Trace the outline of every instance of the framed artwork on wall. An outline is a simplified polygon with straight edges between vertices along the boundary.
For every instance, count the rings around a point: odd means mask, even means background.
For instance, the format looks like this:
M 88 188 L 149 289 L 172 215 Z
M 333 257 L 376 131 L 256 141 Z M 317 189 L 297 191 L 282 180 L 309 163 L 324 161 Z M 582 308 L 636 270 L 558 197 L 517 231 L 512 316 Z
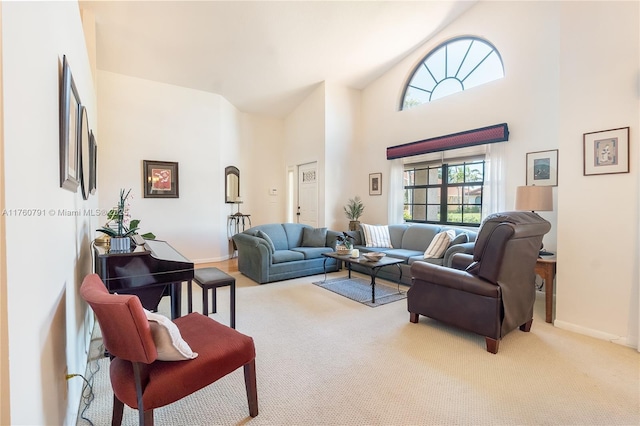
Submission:
M 60 90 L 60 118 L 59 155 L 60 177 L 60 187 L 71 191 L 76 192 L 80 182 L 80 173 L 78 149 L 78 145 L 80 121 L 80 107 L 81 103 L 66 56 L 63 56 L 62 72 Z
M 533 185 L 540 186 L 558 186 L 558 150 L 549 150 L 545 151 L 531 152 L 526 154 L 526 185 L 529 186 Z
M 90 194 L 95 194 L 97 187 L 97 144 L 94 135 L 93 131 L 91 131 L 90 136 L 90 173 L 89 186 Z
M 590 175 L 625 173 L 629 173 L 629 127 L 586 133 L 583 136 L 583 157 L 584 155 L 583 173 L 585 176 Z
M 90 194 L 91 154 L 90 140 L 91 138 L 91 131 L 88 126 L 88 117 L 87 108 L 81 104 L 80 109 L 79 135 L 78 133 L 79 142 L 78 146 L 79 150 L 78 157 L 79 157 L 80 181 L 81 192 L 84 200 L 88 199 Z
M 370 174 L 369 175 L 369 195 L 380 195 L 382 194 L 381 183 L 381 178 L 382 174 L 380 173 L 372 173 Z
M 144 198 L 179 198 L 178 173 L 178 162 L 173 162 L 157 161 L 143 160 L 143 174 Z

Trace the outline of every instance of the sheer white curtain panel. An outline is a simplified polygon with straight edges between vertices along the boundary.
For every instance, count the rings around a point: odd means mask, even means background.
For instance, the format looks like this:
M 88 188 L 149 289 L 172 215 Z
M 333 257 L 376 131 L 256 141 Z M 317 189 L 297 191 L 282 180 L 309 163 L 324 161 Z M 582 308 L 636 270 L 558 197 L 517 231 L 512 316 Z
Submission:
M 403 213 L 404 209 L 404 200 L 403 196 L 404 192 L 403 174 L 404 168 L 402 159 L 397 159 L 393 160 L 390 160 L 389 185 L 387 185 L 389 189 L 388 196 L 388 224 L 400 224 L 404 222 L 404 217 Z

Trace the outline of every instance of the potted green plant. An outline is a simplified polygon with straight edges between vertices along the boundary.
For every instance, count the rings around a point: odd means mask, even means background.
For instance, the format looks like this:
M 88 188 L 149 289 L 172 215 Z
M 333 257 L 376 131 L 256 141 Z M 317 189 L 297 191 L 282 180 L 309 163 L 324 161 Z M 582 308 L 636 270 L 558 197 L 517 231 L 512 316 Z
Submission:
M 130 195 L 131 189 L 125 193 L 125 189 L 121 189 L 118 205 L 107 213 L 107 223 L 101 228 L 96 230 L 110 236 L 110 251 L 128 251 L 130 247 L 130 237 L 138 233 L 140 220 L 136 219 L 131 219 L 130 210 Z M 149 232 L 140 236 L 146 239 L 155 239 L 155 235 Z
M 344 206 L 344 210 L 346 217 L 350 220 L 349 225 L 349 230 L 353 231 L 357 230 L 360 223 L 358 219 L 363 213 L 365 207 L 362 201 L 358 195 L 353 198 L 349 199 L 349 200 L 346 206 Z
M 340 255 L 352 255 L 353 245 L 352 240 L 355 239 L 351 236 L 346 233 L 348 232 L 344 232 L 336 237 L 336 252 Z

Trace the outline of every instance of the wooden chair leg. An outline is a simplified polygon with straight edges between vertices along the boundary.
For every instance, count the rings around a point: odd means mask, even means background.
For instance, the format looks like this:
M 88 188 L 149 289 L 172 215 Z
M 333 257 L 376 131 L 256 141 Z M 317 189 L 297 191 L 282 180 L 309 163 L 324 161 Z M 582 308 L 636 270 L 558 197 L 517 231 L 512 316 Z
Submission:
M 531 319 L 524 324 L 523 324 L 519 327 L 521 331 L 525 332 L 529 332 L 531 328 L 533 319 Z
M 245 386 L 246 388 L 250 416 L 255 418 L 258 414 L 258 408 L 257 387 L 256 374 L 255 359 L 244 365 Z
M 419 314 L 417 313 L 410 312 L 410 322 L 413 323 L 418 323 L 419 319 Z
M 112 423 L 111 421 L 112 426 L 119 426 L 122 424 L 124 405 L 125 404 L 121 401 L 114 395 L 113 402 L 112 419 Z
M 498 352 L 499 342 L 499 340 L 494 339 L 487 337 L 485 337 L 486 343 L 486 347 L 488 352 L 495 354 Z
M 212 294 L 211 299 L 212 297 L 212 313 L 217 313 L 217 288 L 219 287 L 214 287 L 210 290 L 212 290 Z

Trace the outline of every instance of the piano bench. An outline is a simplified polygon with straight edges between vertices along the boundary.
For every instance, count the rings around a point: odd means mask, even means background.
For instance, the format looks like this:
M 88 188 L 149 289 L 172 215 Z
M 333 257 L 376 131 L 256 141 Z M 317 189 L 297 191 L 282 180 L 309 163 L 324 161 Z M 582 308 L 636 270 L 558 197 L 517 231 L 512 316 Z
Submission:
M 217 313 L 216 289 L 219 287 L 230 286 L 230 326 L 235 329 L 235 278 L 214 267 L 194 269 L 194 276 L 193 281 L 202 288 L 202 314 L 208 316 L 209 312 L 208 303 L 208 290 L 213 288 L 212 295 L 212 309 L 211 313 Z M 188 288 L 188 312 L 192 313 L 192 286 L 190 281 Z

